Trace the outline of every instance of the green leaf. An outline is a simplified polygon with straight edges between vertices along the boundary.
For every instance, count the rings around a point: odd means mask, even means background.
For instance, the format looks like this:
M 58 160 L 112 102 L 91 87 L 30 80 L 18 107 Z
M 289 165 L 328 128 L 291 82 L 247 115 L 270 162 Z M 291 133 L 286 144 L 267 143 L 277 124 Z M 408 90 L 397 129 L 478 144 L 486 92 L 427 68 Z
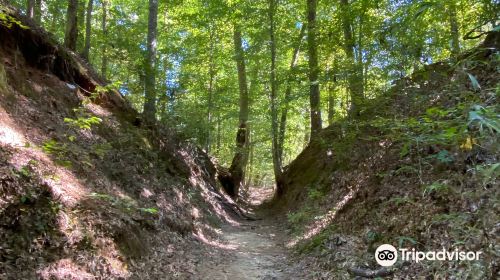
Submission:
M 158 209 L 154 208 L 139 208 L 139 210 L 147 213 L 154 214 L 158 214 Z
M 467 74 L 472 84 L 473 88 L 477 91 L 478 91 L 482 88 L 481 87 L 478 81 L 475 76 L 467 72 Z

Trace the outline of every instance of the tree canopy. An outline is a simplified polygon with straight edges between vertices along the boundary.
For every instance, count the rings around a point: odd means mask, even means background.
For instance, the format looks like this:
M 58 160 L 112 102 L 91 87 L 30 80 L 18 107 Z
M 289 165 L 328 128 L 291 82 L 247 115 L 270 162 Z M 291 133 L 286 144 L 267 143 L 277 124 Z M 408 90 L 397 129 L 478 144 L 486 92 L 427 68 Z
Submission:
M 318 106 L 319 119 L 313 120 L 313 125 L 327 125 L 357 110 L 362 110 L 362 104 L 380 95 L 397 80 L 426 65 L 441 60 L 454 60 L 453 55 L 478 43 L 480 32 L 498 28 L 498 0 L 448 0 L 444 1 L 424 0 L 388 0 L 380 1 L 358 0 L 321 1 L 303 0 L 213 0 L 209 1 L 183 0 L 152 1 L 157 3 L 157 34 L 153 49 L 153 41 L 148 36 L 148 23 L 151 30 L 151 6 L 137 0 L 13 1 L 14 4 L 52 33 L 57 40 L 84 56 L 106 79 L 119 85 L 120 92 L 141 112 L 145 107 L 159 122 L 167 123 L 187 139 L 201 146 L 220 159 L 221 164 L 229 166 L 237 148 L 234 140 L 241 117 L 239 104 L 241 87 L 235 53 L 234 32 L 237 27 L 241 37 L 242 58 L 246 68 L 246 84 L 248 92 L 247 148 L 246 180 L 251 183 L 265 185 L 274 182 L 272 149 L 282 149 L 273 163 L 287 165 L 308 143 L 311 136 L 311 110 L 316 111 Z M 310 91 L 318 91 L 317 99 L 310 99 Z M 75 29 L 77 34 L 73 45 L 70 32 Z M 311 13 L 314 9 L 314 26 L 303 27 L 311 24 Z M 76 4 L 76 14 L 69 14 Z M 281 141 L 277 134 L 285 135 Z M 144 104 L 149 97 L 149 107 Z M 353 110 L 353 104 L 361 107 Z

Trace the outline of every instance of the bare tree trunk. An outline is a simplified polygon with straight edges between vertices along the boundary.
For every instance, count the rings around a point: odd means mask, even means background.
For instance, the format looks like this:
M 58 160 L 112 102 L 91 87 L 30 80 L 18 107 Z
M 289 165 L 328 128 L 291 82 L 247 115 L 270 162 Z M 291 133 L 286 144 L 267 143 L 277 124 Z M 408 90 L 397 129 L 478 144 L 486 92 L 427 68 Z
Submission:
M 221 141 L 221 127 L 222 123 L 220 110 L 217 110 L 217 131 L 216 148 L 216 155 L 218 156 L 220 155 Z
M 89 56 L 91 44 L 91 24 L 93 5 L 94 0 L 89 0 L 88 3 L 86 13 L 86 23 L 85 42 L 84 49 L 82 55 L 85 60 L 89 61 Z
M 328 86 L 328 124 L 331 125 L 333 124 L 335 112 L 334 108 L 335 104 L 334 87 L 334 80 L 333 82 L 331 81 Z
M 317 51 L 316 32 L 317 27 L 316 24 L 316 16 L 317 0 L 307 0 L 308 37 L 307 38 L 308 43 L 309 65 L 310 98 L 311 130 L 311 139 L 314 139 L 321 130 L 322 126 L 320 103 L 319 74 Z
M 244 181 L 245 175 L 244 173 L 248 157 L 248 126 L 247 126 L 249 106 L 248 89 L 246 74 L 246 70 L 244 58 L 244 51 L 242 45 L 242 35 L 239 26 L 235 26 L 233 35 L 235 50 L 235 57 L 238 73 L 239 91 L 240 95 L 239 102 L 240 109 L 239 114 L 239 126 L 236 138 L 236 150 L 230 169 L 232 185 L 228 190 L 229 195 L 235 198 L 238 196 L 239 189 Z
M 362 29 L 363 31 L 364 14 L 364 10 L 363 12 L 360 16 L 359 24 L 359 28 L 357 48 L 357 52 L 356 59 L 357 57 L 356 70 L 356 77 L 359 94 L 360 97 L 364 98 L 364 77 L 363 56 L 363 41 L 362 43 L 363 34 Z
M 79 49 L 83 50 L 85 42 L 85 33 L 80 31 L 81 28 L 85 29 L 85 22 L 86 18 L 85 17 L 87 5 L 87 0 L 79 0 L 78 5 L 78 12 L 77 19 L 78 23 L 77 42 L 76 49 L 78 50 Z
M 27 0 L 27 3 L 26 14 L 28 17 L 33 19 L 35 14 L 35 0 Z
M 101 48 L 102 56 L 101 70 L 101 74 L 105 79 L 107 76 L 107 46 L 106 40 L 107 36 L 107 8 L 108 0 L 103 0 L 102 3 L 102 18 L 101 25 L 103 36 L 103 40 Z
M 460 53 L 460 47 L 459 38 L 460 36 L 459 31 L 459 27 L 457 17 L 456 4 L 451 1 L 450 1 L 448 9 L 448 13 L 450 25 L 451 41 L 451 50 L 452 54 L 456 56 Z
M 147 44 L 146 67 L 145 72 L 146 76 L 145 83 L 145 98 L 144 109 L 143 113 L 145 122 L 150 125 L 156 122 L 156 98 L 155 83 L 157 40 L 157 26 L 158 4 L 158 0 L 149 0 L 149 8 L 148 27 Z
M 344 49 L 349 61 L 348 86 L 351 97 L 351 104 L 349 112 L 351 116 L 358 115 L 363 99 L 362 98 L 362 93 L 360 89 L 362 86 L 359 85 L 357 75 L 356 63 L 354 55 L 354 38 L 352 30 L 352 25 L 350 16 L 349 5 L 348 0 L 340 0 L 342 13 L 342 24 L 344 36 Z
M 309 143 L 310 139 L 310 129 L 308 129 L 308 126 L 310 126 L 310 121 L 308 120 L 308 116 L 310 119 L 310 108 L 306 107 L 305 109 L 306 113 L 303 115 L 305 116 L 304 121 L 304 127 L 305 125 L 303 144 L 303 149 L 305 149 Z
M 78 35 L 78 0 L 69 0 L 68 5 L 66 19 L 66 29 L 65 36 L 64 45 L 71 50 L 74 51 L 76 50 L 77 39 Z
M 270 43 L 271 63 L 270 80 L 271 92 L 270 96 L 272 139 L 272 150 L 271 148 L 274 170 L 275 182 L 277 182 L 282 172 L 282 165 L 279 152 L 279 144 L 278 139 L 279 135 L 278 128 L 278 104 L 277 97 L 278 93 L 276 75 L 276 51 L 275 28 L 275 24 L 274 19 L 276 8 L 276 0 L 268 0 L 269 4 L 268 17 L 269 15 L 269 27 Z
M 34 17 L 35 21 L 39 24 L 41 24 L 42 8 L 42 0 L 36 0 L 35 2 Z
M 213 103 L 213 96 L 214 86 L 216 74 L 214 53 L 215 51 L 215 28 L 213 25 L 210 30 L 210 43 L 209 66 L 209 86 L 208 93 L 207 116 L 207 137 L 205 146 L 208 154 L 210 152 L 211 144 L 211 133 L 212 125 Z
M 298 61 L 299 54 L 302 41 L 305 34 L 306 28 L 306 24 L 303 24 L 301 28 L 300 33 L 293 51 L 292 58 L 290 65 L 287 82 L 287 86 L 285 92 L 283 108 L 281 114 L 279 132 L 279 137 L 278 142 L 279 146 L 279 157 L 282 164 L 283 162 L 284 146 L 286 127 L 287 119 L 287 115 L 289 107 L 289 103 L 291 98 L 293 77 L 294 73 L 293 73 Z

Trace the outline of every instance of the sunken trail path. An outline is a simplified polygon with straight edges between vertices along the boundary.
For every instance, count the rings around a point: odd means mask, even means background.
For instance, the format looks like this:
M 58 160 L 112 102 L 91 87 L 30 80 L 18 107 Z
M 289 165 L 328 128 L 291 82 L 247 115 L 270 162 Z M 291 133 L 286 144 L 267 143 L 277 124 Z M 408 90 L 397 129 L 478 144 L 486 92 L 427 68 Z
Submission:
M 212 264 L 208 264 L 201 267 L 198 275 L 204 279 L 238 280 L 257 279 L 271 280 L 272 279 L 294 279 L 292 270 L 294 270 L 287 257 L 286 250 L 284 246 L 284 232 L 275 221 L 268 219 L 256 221 L 246 221 L 238 225 L 234 226 L 227 225 L 222 228 L 226 243 L 225 247 L 230 255 L 229 259 L 216 265 Z

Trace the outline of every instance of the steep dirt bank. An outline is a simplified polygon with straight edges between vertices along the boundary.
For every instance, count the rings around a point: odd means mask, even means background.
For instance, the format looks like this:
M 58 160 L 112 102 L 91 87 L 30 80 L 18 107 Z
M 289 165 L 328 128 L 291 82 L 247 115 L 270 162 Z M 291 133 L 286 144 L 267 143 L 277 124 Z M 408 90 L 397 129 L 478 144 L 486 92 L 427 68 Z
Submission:
M 280 181 L 286 193 L 275 200 L 275 208 L 287 215 L 291 237 L 287 246 L 296 249 L 304 260 L 320 270 L 328 271 L 333 279 L 352 279 L 355 275 L 349 272 L 353 267 L 372 272 L 380 268 L 374 258 L 375 247 L 385 243 L 427 251 L 445 248 L 449 250 L 482 251 L 484 255 L 478 262 L 398 262 L 391 271 L 389 279 L 412 279 L 416 275 L 428 279 L 499 279 L 498 241 L 500 209 L 498 202 L 500 189 L 498 184 L 500 147 L 498 141 L 499 126 L 498 119 L 499 114 L 498 97 L 500 93 L 498 47 L 499 36 L 497 32 L 489 35 L 485 44 L 454 61 L 444 62 L 428 66 L 411 77 L 401 80 L 386 95 L 371 101 L 358 119 L 341 121 L 326 129 L 287 168 Z
M 167 127 L 156 127 L 152 129 L 141 127 L 138 116 L 116 90 L 105 86 L 100 78 L 75 55 L 55 43 L 50 36 L 26 19 L 5 7 L 0 7 L 0 131 L 0 279 L 196 279 L 196 268 L 200 262 L 213 260 L 211 245 L 219 236 L 216 225 L 226 222 L 236 223 L 227 211 L 230 204 L 217 189 L 215 168 L 208 156 L 198 148 L 181 142 Z

